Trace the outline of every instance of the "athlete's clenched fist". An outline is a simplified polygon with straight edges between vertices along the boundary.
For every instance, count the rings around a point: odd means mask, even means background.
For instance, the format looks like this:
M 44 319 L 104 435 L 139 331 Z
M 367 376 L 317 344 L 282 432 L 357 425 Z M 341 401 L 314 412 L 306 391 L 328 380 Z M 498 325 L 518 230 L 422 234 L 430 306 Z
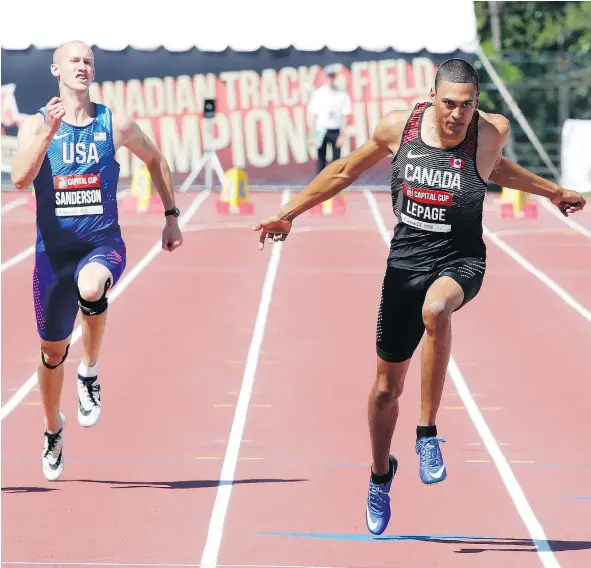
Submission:
M 53 97 L 47 104 L 45 108 L 46 124 L 49 129 L 53 133 L 58 131 L 61 123 L 61 121 L 65 114 L 65 111 L 63 103 L 59 97 Z

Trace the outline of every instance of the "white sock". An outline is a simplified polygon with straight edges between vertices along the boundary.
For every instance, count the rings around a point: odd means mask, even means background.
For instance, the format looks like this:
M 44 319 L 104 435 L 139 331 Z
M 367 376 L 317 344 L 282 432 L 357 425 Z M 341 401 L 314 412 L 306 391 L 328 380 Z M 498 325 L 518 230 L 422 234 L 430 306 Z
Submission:
M 82 377 L 87 378 L 92 377 L 96 377 L 98 374 L 98 360 L 93 366 L 89 366 L 82 361 L 81 360 L 78 370 L 78 374 Z

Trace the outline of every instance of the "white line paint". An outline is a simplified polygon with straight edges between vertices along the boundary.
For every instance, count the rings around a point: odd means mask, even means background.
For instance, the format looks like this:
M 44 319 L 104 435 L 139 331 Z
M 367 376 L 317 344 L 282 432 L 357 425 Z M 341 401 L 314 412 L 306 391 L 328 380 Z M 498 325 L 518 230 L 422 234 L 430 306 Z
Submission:
M 19 197 L 7 203 L 1 207 L 0 211 L 1 215 L 11 210 L 21 206 L 27 203 L 28 199 L 27 197 Z
M 35 251 L 35 245 L 33 245 L 19 253 L 0 265 L 0 273 L 14 266 L 27 258 L 32 255 Z M 119 200 L 126 196 L 129 192 L 129 190 L 122 190 L 117 193 L 117 200 Z
M 498 236 L 517 236 L 538 234 L 541 235 L 566 234 L 570 234 L 570 231 L 566 228 L 518 228 L 514 229 L 501 229 L 494 232 Z
M 122 278 L 109 296 L 109 302 L 113 301 L 125 291 L 125 290 L 158 255 L 162 250 L 161 239 L 152 246 L 152 247 L 143 258 L 128 271 Z M 35 386 L 37 383 L 37 374 L 35 371 L 27 380 L 15 393 L 0 409 L 0 420 L 4 420 L 24 399 Z M 179 217 L 178 223 L 181 228 L 193 217 L 203 202 L 210 194 L 210 190 L 203 190 L 199 194 L 191 203 L 184 214 Z M 81 338 L 82 333 L 80 324 L 74 330 L 71 339 L 71 345 L 77 343 Z
M 547 286 L 569 305 L 591 323 L 591 312 L 583 306 L 554 281 L 543 272 L 534 266 L 509 245 L 495 234 L 485 227 L 483 227 L 484 234 L 497 246 L 516 261 L 519 265 L 532 274 L 539 280 Z
M 539 197 L 538 200 L 541 206 L 551 214 L 567 225 L 572 229 L 580 233 L 588 238 L 591 238 L 591 230 L 584 227 L 578 223 L 574 221 L 570 217 L 564 217 L 559 211 L 548 199 L 543 197 Z
M 165 568 L 198 568 L 201 564 L 185 563 L 134 563 L 112 562 L 70 562 L 48 561 L 2 561 L 2 565 L 23 565 L 30 566 L 34 565 L 39 566 L 67 566 L 118 567 L 142 567 Z M 271 565 L 263 564 L 218 564 L 216 568 L 347 568 L 349 567 L 325 566 L 293 565 L 283 565 L 275 564 Z
M 19 253 L 0 265 L 0 273 L 18 264 L 33 254 L 35 250 L 35 245 L 33 245 Z
M 272 248 L 267 270 L 264 279 L 262 291 L 251 342 L 247 356 L 242 382 L 220 476 L 220 483 L 218 487 L 209 525 L 206 542 L 204 547 L 200 567 L 216 567 L 221 543 L 225 519 L 232 490 L 234 475 L 254 383 L 258 361 L 265 330 L 266 323 L 281 255 L 283 242 L 266 244 Z M 282 193 L 281 207 L 288 202 L 290 194 L 287 190 Z M 255 238 L 252 246 L 258 246 Z
M 540 560 L 545 568 L 561 568 L 550 546 L 542 526 L 538 520 L 508 462 L 474 399 L 458 366 L 451 354 L 448 366 L 448 372 L 463 403 L 475 427 L 495 464 L 505 486 L 536 547 Z M 384 242 L 389 248 L 390 240 L 382 216 L 374 196 L 369 190 L 365 190 L 364 194 L 369 204 L 371 212 Z

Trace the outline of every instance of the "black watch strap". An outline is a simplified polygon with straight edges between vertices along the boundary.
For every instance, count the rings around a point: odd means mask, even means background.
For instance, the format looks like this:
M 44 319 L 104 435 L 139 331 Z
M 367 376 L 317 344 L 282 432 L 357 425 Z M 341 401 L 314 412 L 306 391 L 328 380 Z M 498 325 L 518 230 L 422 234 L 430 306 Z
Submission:
M 166 216 L 170 216 L 179 217 L 180 213 L 180 211 L 177 207 L 170 209 L 165 211 L 164 214 Z

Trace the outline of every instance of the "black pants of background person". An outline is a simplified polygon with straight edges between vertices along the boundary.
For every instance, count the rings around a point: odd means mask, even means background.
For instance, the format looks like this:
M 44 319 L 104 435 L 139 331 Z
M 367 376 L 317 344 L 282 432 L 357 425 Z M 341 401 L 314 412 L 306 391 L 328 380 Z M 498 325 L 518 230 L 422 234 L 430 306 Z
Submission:
M 326 159 L 327 147 L 330 143 L 332 150 L 333 161 L 340 158 L 341 149 L 336 147 L 336 142 L 340 134 L 340 129 L 327 129 L 322 145 L 317 150 L 318 161 L 317 165 L 319 173 L 327 166 Z

